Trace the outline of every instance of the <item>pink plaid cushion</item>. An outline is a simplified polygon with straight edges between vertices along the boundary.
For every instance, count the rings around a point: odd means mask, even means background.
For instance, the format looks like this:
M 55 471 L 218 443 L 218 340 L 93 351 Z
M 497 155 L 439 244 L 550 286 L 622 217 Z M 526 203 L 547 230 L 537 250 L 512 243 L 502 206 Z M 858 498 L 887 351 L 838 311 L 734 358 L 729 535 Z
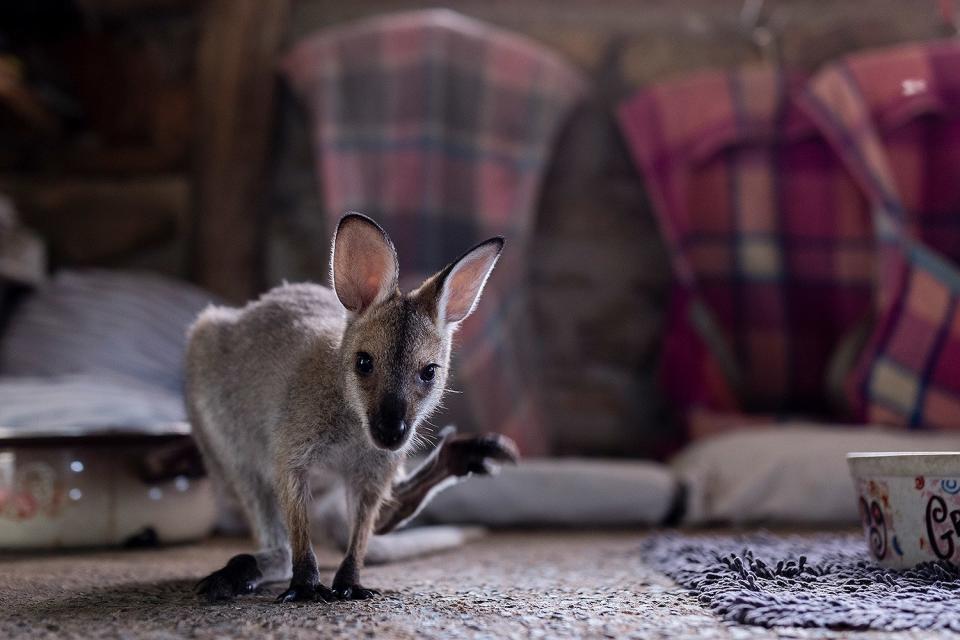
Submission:
M 664 358 L 666 391 L 682 407 L 810 412 L 824 406 L 827 365 L 838 343 L 870 310 L 874 246 L 866 201 L 849 174 L 806 115 L 797 108 L 794 97 L 803 80 L 768 66 L 727 72 L 707 72 L 652 87 L 631 98 L 620 108 L 620 120 L 635 160 L 645 178 L 663 234 L 670 248 L 679 292 L 668 326 Z
M 457 370 L 478 427 L 509 433 L 526 454 L 547 453 L 551 437 L 541 417 L 535 351 L 526 298 L 527 253 L 538 191 L 559 127 L 584 90 L 583 78 L 556 56 L 535 42 L 446 10 L 425 10 L 379 16 L 322 31 L 296 44 L 282 64 L 287 77 L 310 109 L 318 173 L 326 212 L 333 220 L 353 209 L 372 216 L 386 228 L 397 247 L 405 287 L 424 278 L 476 242 L 492 235 L 506 235 L 507 247 L 487 287 L 484 300 L 458 333 Z
M 960 429 L 960 308 L 960 270 L 939 260 L 931 252 L 914 252 L 909 257 L 910 266 L 901 286 L 893 295 L 850 382 L 849 391 L 862 418 L 871 422 L 922 428 Z
M 903 47 L 851 57 L 822 72 L 811 84 L 804 101 L 807 112 L 819 123 L 871 199 L 879 248 L 877 298 L 878 324 L 850 381 L 849 394 L 862 419 L 919 428 L 960 428 L 960 316 L 956 307 L 960 288 L 960 57 L 960 45 L 952 42 Z

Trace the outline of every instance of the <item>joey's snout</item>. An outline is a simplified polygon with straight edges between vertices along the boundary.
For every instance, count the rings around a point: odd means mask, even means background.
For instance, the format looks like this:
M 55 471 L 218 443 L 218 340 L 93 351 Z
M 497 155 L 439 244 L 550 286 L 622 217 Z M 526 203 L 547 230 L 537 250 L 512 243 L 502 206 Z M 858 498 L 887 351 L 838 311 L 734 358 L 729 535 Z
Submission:
M 407 403 L 396 394 L 390 393 L 383 397 L 370 423 L 371 434 L 376 444 L 390 450 L 396 450 L 405 442 L 409 434 L 409 428 L 406 421 Z

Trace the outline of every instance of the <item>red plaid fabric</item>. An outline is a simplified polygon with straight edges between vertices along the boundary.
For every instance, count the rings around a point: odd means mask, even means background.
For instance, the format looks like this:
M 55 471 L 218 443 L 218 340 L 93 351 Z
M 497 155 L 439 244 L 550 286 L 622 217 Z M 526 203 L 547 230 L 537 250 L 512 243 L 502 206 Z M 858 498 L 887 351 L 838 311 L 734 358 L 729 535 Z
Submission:
M 479 240 L 492 235 L 505 235 L 508 246 L 486 290 L 485 299 L 459 333 L 458 374 L 480 427 L 510 434 L 526 453 L 545 453 L 550 441 L 541 419 L 528 318 L 525 287 L 527 249 L 537 195 L 551 147 L 562 121 L 585 88 L 583 80 L 555 56 L 533 42 L 448 11 L 430 10 L 379 17 L 324 31 L 296 45 L 283 63 L 285 74 L 311 110 L 317 165 L 326 210 L 332 219 L 351 209 L 366 213 L 384 225 L 398 248 L 405 285 L 417 282 Z
M 709 409 L 811 413 L 825 406 L 827 365 L 839 341 L 870 311 L 874 242 L 866 202 L 850 175 L 794 99 L 804 80 L 769 66 L 721 72 L 706 72 L 649 88 L 628 100 L 619 111 L 621 125 L 640 171 L 645 178 L 663 234 L 671 252 L 677 288 L 663 354 L 664 380 L 670 397 L 683 408 L 698 406 Z
M 944 43 L 914 45 L 854 56 L 828 68 L 813 81 L 804 99 L 805 108 L 826 134 L 870 198 L 873 207 L 879 251 L 877 279 L 879 321 L 848 386 L 851 399 L 863 420 L 915 427 L 960 429 L 960 171 L 960 43 Z

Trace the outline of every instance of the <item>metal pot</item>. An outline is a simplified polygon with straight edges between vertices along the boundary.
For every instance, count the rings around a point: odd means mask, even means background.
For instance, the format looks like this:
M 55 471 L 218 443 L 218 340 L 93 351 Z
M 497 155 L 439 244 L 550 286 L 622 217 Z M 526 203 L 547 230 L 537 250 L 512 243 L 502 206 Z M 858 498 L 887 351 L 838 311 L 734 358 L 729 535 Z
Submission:
M 187 435 L 87 435 L 76 437 L 12 437 L 0 439 L 0 549 L 60 548 L 184 542 L 204 537 L 212 531 L 217 515 L 217 506 L 210 480 L 203 476 L 201 467 L 192 460 L 195 450 Z

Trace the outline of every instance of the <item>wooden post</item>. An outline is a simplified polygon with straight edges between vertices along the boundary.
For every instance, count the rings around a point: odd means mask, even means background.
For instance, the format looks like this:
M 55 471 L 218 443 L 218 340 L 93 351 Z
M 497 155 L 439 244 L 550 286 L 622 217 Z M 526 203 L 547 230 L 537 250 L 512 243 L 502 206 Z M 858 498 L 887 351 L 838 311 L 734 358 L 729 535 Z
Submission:
M 256 293 L 261 283 L 261 206 L 266 186 L 266 165 L 269 151 L 278 47 L 283 35 L 289 6 L 288 0 L 209 0 L 206 5 L 198 54 L 197 125 L 195 156 L 195 211 L 191 252 L 191 272 L 197 282 L 229 300 L 239 302 Z

